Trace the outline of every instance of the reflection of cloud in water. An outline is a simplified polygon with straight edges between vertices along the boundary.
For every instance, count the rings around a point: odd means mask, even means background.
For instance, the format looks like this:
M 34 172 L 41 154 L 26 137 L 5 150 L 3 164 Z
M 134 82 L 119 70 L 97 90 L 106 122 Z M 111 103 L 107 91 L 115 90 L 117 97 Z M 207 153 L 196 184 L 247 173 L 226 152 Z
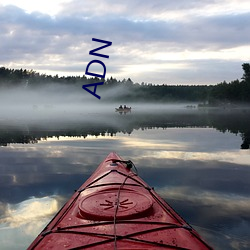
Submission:
M 0 223 L 12 228 L 19 227 L 25 225 L 25 233 L 34 235 L 33 226 L 37 227 L 37 222 L 41 222 L 42 219 L 49 217 L 54 214 L 59 209 L 58 202 L 55 197 L 45 197 L 41 198 L 33 198 L 14 205 L 10 204 L 6 205 L 5 216 L 0 219 Z
M 55 196 L 54 196 L 40 198 L 31 198 L 20 203 L 14 205 L 10 204 L 2 204 L 5 206 L 1 206 L 1 209 L 4 214 L 0 219 L 0 235 L 1 249 L 9 249 L 13 250 L 20 249 L 25 249 L 34 239 L 41 231 L 62 205 L 61 197 Z
M 217 192 L 203 191 L 199 189 L 196 191 L 193 189 L 186 187 L 164 187 L 160 188 L 157 188 L 157 193 L 167 200 L 170 196 L 172 200 L 173 199 L 178 200 L 190 203 L 198 204 L 202 206 L 217 206 L 221 208 L 216 212 L 216 216 L 225 214 L 223 215 L 233 214 L 238 216 L 241 214 L 249 214 L 250 208 L 250 198 L 243 196 L 232 194 L 228 194 Z
M 157 188 L 157 192 L 179 212 L 187 221 L 191 223 L 208 242 L 213 242 L 214 249 L 250 249 L 250 226 L 249 222 L 250 218 L 250 198 L 248 197 L 232 194 L 228 194 L 217 192 L 202 191 L 201 189 L 196 190 L 189 187 L 165 187 L 161 188 Z M 199 226 L 201 225 L 206 225 L 206 228 Z
M 238 235 L 240 231 L 241 232 L 249 232 L 250 230 L 250 225 L 244 222 L 242 222 L 228 229 L 226 233 L 224 233 L 217 231 L 211 230 L 207 228 L 200 227 L 195 225 L 194 227 L 199 233 L 199 234 L 203 236 L 203 238 L 207 240 L 207 242 L 213 242 L 213 245 L 214 249 L 224 250 L 225 249 L 239 250 L 246 249 L 250 249 L 250 242 L 249 237 L 240 237 L 235 235 Z
M 128 147 L 141 147 L 149 149 L 147 150 L 159 148 L 163 149 L 167 149 L 171 150 L 175 149 L 180 149 L 184 150 L 185 149 L 185 145 L 184 144 L 180 145 L 180 144 L 173 141 L 167 143 L 166 141 L 161 143 L 155 141 L 143 140 L 136 140 L 128 138 L 124 139 L 126 140 L 123 140 L 123 144 Z
M 189 160 L 210 161 L 221 161 L 225 162 L 238 164 L 245 165 L 249 166 L 250 158 L 249 151 L 244 151 L 239 150 L 235 151 L 231 151 L 209 152 L 185 152 L 171 151 L 167 151 L 153 152 L 150 157 L 153 157 L 161 159 L 178 159 Z

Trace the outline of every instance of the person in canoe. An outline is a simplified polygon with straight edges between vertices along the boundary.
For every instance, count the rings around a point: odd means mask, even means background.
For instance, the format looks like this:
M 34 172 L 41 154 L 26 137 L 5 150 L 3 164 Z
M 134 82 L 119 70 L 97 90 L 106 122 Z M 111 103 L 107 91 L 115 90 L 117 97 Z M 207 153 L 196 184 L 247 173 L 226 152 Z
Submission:
M 116 111 L 119 112 L 131 112 L 131 107 L 127 107 L 125 104 L 124 106 L 120 105 L 119 108 L 115 108 Z
M 128 106 L 124 105 L 123 111 L 127 113 L 127 112 L 131 112 L 131 107 L 126 107 Z

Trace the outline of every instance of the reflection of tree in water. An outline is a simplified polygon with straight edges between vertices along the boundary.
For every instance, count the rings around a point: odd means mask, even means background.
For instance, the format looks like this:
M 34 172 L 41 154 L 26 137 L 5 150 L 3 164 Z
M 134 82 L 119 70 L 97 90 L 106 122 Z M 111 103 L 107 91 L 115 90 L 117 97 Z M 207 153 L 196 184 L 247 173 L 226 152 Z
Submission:
M 241 149 L 249 149 L 250 143 L 250 132 L 248 133 L 246 133 L 242 135 L 243 143 L 241 145 Z
M 6 146 L 9 144 L 13 143 L 28 144 L 32 144 L 37 143 L 39 139 L 31 135 L 26 135 L 21 131 L 9 131 L 6 133 L 5 131 L 4 133 L 0 132 L 0 146 Z
M 23 127 L 10 128 L 7 126 L 0 125 L 0 146 L 6 146 L 12 143 L 36 143 L 41 139 L 64 136 L 73 137 L 81 137 L 85 138 L 89 135 L 98 137 L 101 136 L 113 136 L 118 133 L 131 134 L 133 130 L 158 128 L 191 127 L 212 127 L 224 133 L 227 131 L 232 133 L 241 135 L 243 142 L 241 146 L 242 149 L 249 149 L 250 141 L 250 111 L 230 110 L 201 110 L 185 111 L 180 112 L 162 111 L 164 112 L 133 113 L 128 116 L 112 115 L 106 119 L 106 122 L 101 123 L 102 117 L 99 122 L 73 122 L 68 124 L 58 123 L 52 123 L 46 124 L 46 129 L 41 129 L 41 125 L 33 126 L 25 126 L 25 130 Z M 44 123 L 42 127 L 44 128 Z
M 229 110 L 225 110 L 222 114 L 218 113 L 217 115 L 211 115 L 210 118 L 210 122 L 211 126 L 217 129 L 222 132 L 226 132 L 227 131 L 236 134 L 240 134 L 240 137 L 241 135 L 243 141 L 241 145 L 241 149 L 249 149 L 250 141 L 250 110 L 237 110 L 233 111 Z

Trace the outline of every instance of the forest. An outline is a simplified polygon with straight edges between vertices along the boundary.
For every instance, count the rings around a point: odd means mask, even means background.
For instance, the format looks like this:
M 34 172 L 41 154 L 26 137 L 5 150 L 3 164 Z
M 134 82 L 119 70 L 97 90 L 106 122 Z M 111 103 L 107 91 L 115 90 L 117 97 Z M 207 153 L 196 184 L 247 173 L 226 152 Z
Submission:
M 201 106 L 215 106 L 237 104 L 250 104 L 250 63 L 242 63 L 243 75 L 241 79 L 237 79 L 230 82 L 224 81 L 215 85 L 171 85 L 165 84 L 159 85 L 155 85 L 151 83 L 134 83 L 130 78 L 121 80 L 112 77 L 108 78 L 104 81 L 104 85 L 98 87 L 97 91 L 99 95 L 104 91 L 106 91 L 117 88 L 119 91 L 111 97 L 111 101 L 118 101 L 128 100 L 131 102 L 141 101 L 156 102 L 175 102 L 179 101 L 190 102 L 199 102 Z M 57 75 L 54 76 L 45 74 L 41 74 L 33 70 L 19 69 L 11 69 L 3 67 L 0 67 L 0 87 L 5 88 L 13 88 L 17 87 L 22 88 L 33 89 L 46 86 L 52 84 L 61 84 L 69 86 L 76 89 L 80 87 L 83 92 L 82 85 L 99 82 L 104 80 L 96 77 L 88 78 L 85 75 L 81 76 L 64 76 L 60 77 Z

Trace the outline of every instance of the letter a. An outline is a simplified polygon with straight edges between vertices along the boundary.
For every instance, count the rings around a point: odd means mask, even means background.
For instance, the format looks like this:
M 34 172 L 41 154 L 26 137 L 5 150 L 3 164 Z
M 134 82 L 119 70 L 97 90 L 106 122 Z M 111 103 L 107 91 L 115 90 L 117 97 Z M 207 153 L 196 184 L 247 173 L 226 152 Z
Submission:
M 95 77 L 105 78 L 106 72 L 106 68 L 105 64 L 101 61 L 97 60 L 91 60 L 93 61 L 89 62 L 86 68 L 85 73 L 86 75 L 97 76 Z M 98 63 L 102 65 L 104 69 L 104 71 L 103 75 L 97 74 L 90 72 L 88 72 L 89 66 L 93 63 Z
M 96 94 L 97 85 L 102 85 L 105 83 L 103 82 L 98 82 L 100 83 L 96 83 L 90 84 L 82 85 L 83 90 L 84 89 L 94 96 L 99 99 L 101 99 L 101 97 L 100 96 Z M 95 92 L 93 92 L 86 87 L 92 87 L 90 86 L 95 86 L 94 91 Z
M 94 38 L 92 38 L 92 41 L 101 42 L 101 43 L 105 43 L 106 45 L 101 46 L 103 47 L 99 47 L 95 49 L 90 51 L 89 54 L 94 56 L 98 56 L 106 58 L 109 58 L 109 56 L 107 55 L 96 53 L 95 52 L 102 49 L 112 45 L 112 42 L 98 39 Z

